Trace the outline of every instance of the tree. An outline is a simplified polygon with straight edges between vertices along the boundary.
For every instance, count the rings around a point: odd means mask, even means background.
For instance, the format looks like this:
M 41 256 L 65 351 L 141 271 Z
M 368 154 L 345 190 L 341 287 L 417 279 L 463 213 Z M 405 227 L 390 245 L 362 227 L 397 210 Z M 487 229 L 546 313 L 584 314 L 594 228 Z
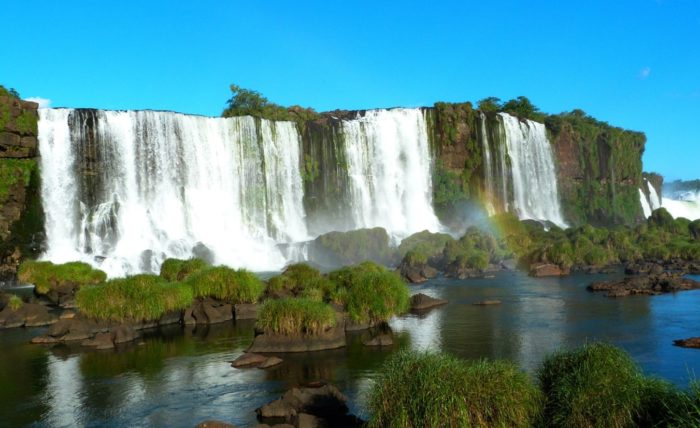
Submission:
M 538 108 L 532 104 L 528 98 L 524 96 L 520 96 L 515 99 L 511 99 L 502 106 L 502 110 L 506 112 L 511 113 L 519 117 L 527 118 L 531 119 L 541 115 Z
M 271 106 L 280 107 L 275 104 L 269 103 L 268 99 L 258 92 L 253 90 L 245 89 L 235 84 L 231 84 L 230 87 L 232 94 L 231 98 L 227 102 L 227 106 L 222 115 L 225 117 L 247 115 L 262 116 L 266 108 Z
M 497 112 L 501 110 L 501 102 L 500 98 L 494 97 L 488 97 L 478 101 L 478 109 L 484 112 Z

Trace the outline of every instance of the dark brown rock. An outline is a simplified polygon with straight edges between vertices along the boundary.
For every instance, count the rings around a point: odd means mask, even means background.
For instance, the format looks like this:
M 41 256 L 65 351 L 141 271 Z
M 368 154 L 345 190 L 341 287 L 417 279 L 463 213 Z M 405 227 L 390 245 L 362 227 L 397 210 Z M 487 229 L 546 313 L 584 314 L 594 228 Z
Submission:
M 195 426 L 195 428 L 236 428 L 236 426 L 235 425 L 219 421 L 213 420 L 208 420 L 200 423 Z
M 429 296 L 422 293 L 419 293 L 411 296 L 410 304 L 411 310 L 417 311 L 421 311 L 429 309 L 449 303 L 447 301 L 447 300 L 435 298 Z
M 0 146 L 8 147 L 20 147 L 21 138 L 19 134 L 8 132 L 0 132 Z
M 502 302 L 499 300 L 494 300 L 496 299 L 492 300 L 485 300 L 478 302 L 473 303 L 473 305 L 480 306 L 487 306 L 500 305 Z
M 393 338 L 391 334 L 381 334 L 362 342 L 366 346 L 392 346 L 394 342 L 393 343 Z
M 234 307 L 235 320 L 253 319 L 257 319 L 257 317 L 259 306 L 258 304 L 235 304 Z
M 570 271 L 569 269 L 560 267 L 560 266 L 553 264 L 548 264 L 534 264 L 530 266 L 530 275 L 536 277 L 564 276 L 569 275 Z
M 115 344 L 119 344 L 133 341 L 140 337 L 140 335 L 132 326 L 125 324 L 121 324 L 113 329 L 111 332 L 112 339 Z
M 595 282 L 587 287 L 589 291 L 598 292 L 606 292 L 608 297 L 622 297 L 632 295 L 655 295 L 673 292 L 700 289 L 700 282 L 679 276 L 672 275 L 666 273 L 659 275 L 649 275 L 629 277 L 619 280 Z
M 93 338 L 84 340 L 80 345 L 87 347 L 93 347 L 99 350 L 114 349 L 114 343 L 112 338 L 112 334 L 104 332 L 106 333 L 97 333 Z
M 254 367 L 258 366 L 268 360 L 268 357 L 254 353 L 250 352 L 246 352 L 233 361 L 231 365 L 236 368 L 245 367 Z
M 676 346 L 687 348 L 695 348 L 700 349 L 700 337 L 691 337 L 693 338 L 674 340 L 673 344 Z
M 256 336 L 252 345 L 247 351 L 249 352 L 266 353 L 303 352 L 315 351 L 340 348 L 346 346 L 344 327 L 336 327 L 317 335 L 296 335 L 292 336 L 272 334 L 263 334 Z
M 265 369 L 273 367 L 283 363 L 283 361 L 281 358 L 272 356 L 266 359 L 263 363 L 258 366 L 259 369 Z

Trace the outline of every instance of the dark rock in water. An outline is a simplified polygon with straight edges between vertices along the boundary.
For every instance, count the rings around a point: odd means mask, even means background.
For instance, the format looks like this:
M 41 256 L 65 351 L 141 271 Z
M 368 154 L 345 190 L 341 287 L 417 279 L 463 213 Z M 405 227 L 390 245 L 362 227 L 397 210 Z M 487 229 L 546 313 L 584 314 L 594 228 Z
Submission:
M 534 277 L 564 276 L 569 275 L 570 271 L 568 268 L 563 268 L 557 265 L 553 264 L 534 264 L 530 266 L 530 275 Z
M 173 311 L 165 314 L 158 320 L 157 324 L 160 326 L 175 324 L 179 324 L 183 316 L 182 311 Z
M 57 317 L 49 312 L 45 306 L 37 303 L 23 303 L 18 309 L 13 310 L 8 303 L 0 313 L 0 329 L 5 328 L 28 327 L 34 327 L 50 325 L 57 322 Z
M 316 383 L 305 386 L 292 388 L 285 393 L 281 398 L 256 409 L 259 421 L 270 423 L 283 423 L 298 427 L 357 427 L 362 426 L 363 422 L 354 416 L 348 414 L 347 399 L 335 386 L 321 383 Z
M 422 293 L 419 293 L 411 296 L 410 304 L 411 310 L 418 311 L 426 310 L 435 307 L 443 305 L 448 303 L 447 300 L 440 299 L 429 296 Z
M 196 425 L 195 428 L 236 428 L 236 426 L 235 425 L 219 421 L 213 420 L 207 420 Z
M 390 244 L 389 236 L 384 228 L 373 228 L 371 229 L 359 229 L 346 232 L 330 232 L 319 236 L 308 244 L 308 259 L 313 262 L 325 267 L 337 267 L 359 263 L 367 260 L 371 260 L 383 265 L 391 265 L 398 262 L 396 250 Z
M 589 291 L 598 292 L 606 292 L 608 297 L 620 297 L 632 295 L 656 295 L 666 293 L 696 289 L 700 289 L 700 282 L 678 276 L 667 274 L 655 275 L 628 277 L 620 280 L 597 282 L 593 283 L 587 287 Z
M 255 337 L 253 343 L 247 352 L 268 353 L 303 352 L 315 351 L 333 349 L 344 347 L 346 344 L 344 326 L 332 328 L 325 332 L 317 335 L 297 335 L 261 334 Z
M 381 334 L 369 339 L 362 342 L 366 346 L 392 346 L 394 342 L 392 334 Z
M 272 356 L 266 359 L 263 363 L 258 366 L 259 369 L 265 369 L 273 367 L 283 363 L 283 361 L 281 358 Z
M 422 283 L 428 280 L 436 277 L 439 273 L 437 269 L 429 265 L 427 262 L 421 263 L 412 262 L 406 258 L 403 259 L 398 268 L 399 273 L 403 279 L 410 283 L 419 284 L 417 283 Z
M 259 306 L 258 304 L 235 304 L 234 307 L 235 320 L 253 319 L 257 319 L 257 317 Z
M 512 271 L 517 270 L 517 261 L 514 259 L 509 259 L 507 260 L 503 260 L 501 263 L 501 267 L 506 270 Z
M 676 345 L 674 346 L 689 348 L 695 348 L 700 349 L 700 337 L 691 337 L 693 338 L 674 340 L 673 344 Z
M 238 368 L 243 367 L 254 367 L 258 366 L 268 360 L 268 357 L 250 352 L 246 352 L 239 357 L 231 363 L 232 367 Z
M 502 302 L 499 300 L 494 300 L 496 299 L 492 300 L 485 300 L 478 302 L 473 303 L 473 305 L 480 306 L 489 306 L 500 305 Z
M 112 349 L 114 348 L 114 344 L 113 339 L 111 333 L 98 333 L 91 339 L 87 339 L 80 343 L 82 346 L 93 347 L 99 350 Z
M 192 306 L 189 313 L 187 309 L 183 318 L 183 323 L 188 324 L 192 323 L 190 317 L 194 319 L 196 324 L 215 324 L 233 320 L 233 309 L 232 305 L 210 298 L 204 298 L 196 301 Z
M 123 324 L 118 326 L 111 331 L 112 338 L 114 343 L 118 344 L 130 342 L 140 337 L 140 335 L 131 325 Z

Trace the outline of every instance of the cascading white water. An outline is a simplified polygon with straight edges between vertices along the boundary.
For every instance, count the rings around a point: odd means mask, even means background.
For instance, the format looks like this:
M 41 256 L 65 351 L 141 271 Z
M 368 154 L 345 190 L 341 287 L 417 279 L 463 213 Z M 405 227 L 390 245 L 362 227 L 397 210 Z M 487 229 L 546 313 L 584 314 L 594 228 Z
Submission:
M 96 264 L 113 277 L 144 271 L 156 271 L 165 257 L 188 258 L 205 247 L 213 257 L 213 262 L 259 270 L 278 269 L 286 262 L 276 244 L 308 239 L 304 219 L 302 180 L 299 169 L 299 134 L 292 122 L 272 122 L 245 117 L 222 119 L 149 111 L 89 111 L 40 109 L 39 133 L 42 175 L 42 197 L 46 213 L 47 251 L 44 257 L 54 261 L 83 260 Z M 95 170 L 83 167 L 86 157 L 99 157 Z M 78 156 L 79 150 L 88 150 L 87 155 Z M 95 147 L 82 147 L 93 141 Z
M 508 156 L 510 157 L 510 175 L 513 186 L 513 207 L 521 219 L 547 220 L 561 227 L 566 227 L 559 201 L 556 172 L 550 143 L 547 138 L 544 124 L 528 120 L 522 120 L 505 113 L 499 113 L 504 129 Z
M 640 198 L 640 203 L 642 207 L 643 213 L 645 218 L 649 218 L 652 214 L 652 208 L 648 200 L 647 201 L 647 197 L 641 188 L 637 190 L 639 190 Z
M 496 211 L 493 204 L 493 198 L 495 197 L 494 186 L 495 179 L 491 157 L 491 149 L 489 142 L 487 129 L 486 114 L 480 111 L 481 138 L 482 140 L 482 148 L 484 156 L 484 166 L 486 199 L 485 204 L 488 216 L 496 215 Z
M 668 197 L 662 197 L 662 207 L 666 209 L 674 218 L 685 218 L 691 220 L 695 220 L 700 219 L 700 191 L 686 191 L 674 192 Z
M 342 126 L 346 155 L 351 197 L 350 206 L 353 224 L 356 228 L 383 227 L 394 237 L 404 237 L 421 230 L 439 231 L 440 225 L 432 207 L 431 159 L 425 117 L 420 109 L 371 110 L 355 119 L 343 121 Z
M 652 184 L 647 180 L 645 180 L 649 191 L 649 201 L 650 207 L 652 211 L 657 209 L 661 207 L 662 206 L 660 197 L 659 196 L 656 190 Z

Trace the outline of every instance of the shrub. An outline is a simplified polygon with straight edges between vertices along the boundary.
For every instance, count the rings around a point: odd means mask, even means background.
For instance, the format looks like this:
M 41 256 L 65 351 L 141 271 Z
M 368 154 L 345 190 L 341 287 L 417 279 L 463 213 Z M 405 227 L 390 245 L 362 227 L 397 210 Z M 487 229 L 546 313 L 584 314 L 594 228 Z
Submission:
M 144 274 L 123 278 L 113 279 L 101 284 L 82 287 L 76 294 L 76 304 L 80 312 L 90 317 L 102 320 L 123 321 L 127 320 L 136 321 L 145 320 L 149 321 L 156 320 L 169 312 L 184 309 L 192 303 L 194 297 L 190 286 L 180 283 L 169 283 L 159 276 Z
M 288 298 L 275 300 L 267 300 L 261 307 L 258 314 L 257 327 L 269 334 L 298 335 L 312 335 L 319 334 L 336 325 L 336 313 L 328 304 L 304 298 Z
M 345 268 L 330 274 L 330 279 L 337 284 L 336 301 L 345 304 L 352 321 L 363 323 L 374 323 L 387 320 L 394 315 L 402 313 L 408 309 L 410 296 L 408 288 L 399 275 L 371 262 L 366 262 L 359 265 Z
M 172 258 L 168 258 L 162 263 L 160 271 L 160 276 L 166 280 L 171 282 L 178 281 L 182 281 L 188 278 L 192 274 L 208 267 L 208 264 L 203 260 L 198 258 L 194 258 L 186 260 Z
M 581 427 L 597 426 L 614 427 L 625 427 L 634 426 L 634 421 L 641 404 L 641 376 L 638 368 L 624 351 L 609 344 L 588 344 L 576 350 L 557 353 L 546 358 L 538 373 L 539 382 L 545 397 L 544 417 L 552 426 Z
M 16 311 L 20 309 L 23 305 L 24 303 L 20 297 L 16 295 L 11 295 L 8 302 L 8 306 L 12 311 Z
M 334 289 L 334 284 L 325 277 L 316 269 L 306 264 L 300 263 L 288 266 L 282 274 L 272 278 L 268 282 L 267 289 L 268 295 L 278 295 L 281 293 L 287 292 L 296 296 L 309 298 L 313 300 L 321 301 L 329 299 Z
M 59 287 L 66 284 L 70 284 L 80 286 L 91 284 L 97 284 L 106 281 L 106 274 L 100 270 L 94 269 L 89 264 L 81 262 L 71 262 L 63 264 L 56 264 L 46 261 L 36 261 L 28 260 L 21 264 L 18 271 L 18 277 L 21 282 L 34 284 L 37 294 L 47 294 L 51 289 Z
M 236 270 L 223 266 L 217 266 L 198 271 L 190 275 L 185 282 L 192 287 L 194 297 L 212 297 L 232 304 L 247 303 L 256 303 L 263 292 L 265 287 L 262 281 L 252 273 L 244 269 Z
M 369 427 L 406 427 L 483 426 L 521 427 L 532 426 L 539 414 L 541 399 L 538 391 L 525 374 L 521 372 L 511 363 L 499 361 L 481 361 L 469 363 L 444 354 L 424 353 L 402 351 L 389 359 L 384 365 L 370 392 L 369 407 L 373 415 Z
M 398 249 L 400 254 L 406 256 L 410 251 L 418 249 L 429 258 L 435 257 L 441 255 L 446 243 L 454 240 L 449 234 L 439 233 L 432 233 L 426 230 L 414 234 L 402 240 Z

